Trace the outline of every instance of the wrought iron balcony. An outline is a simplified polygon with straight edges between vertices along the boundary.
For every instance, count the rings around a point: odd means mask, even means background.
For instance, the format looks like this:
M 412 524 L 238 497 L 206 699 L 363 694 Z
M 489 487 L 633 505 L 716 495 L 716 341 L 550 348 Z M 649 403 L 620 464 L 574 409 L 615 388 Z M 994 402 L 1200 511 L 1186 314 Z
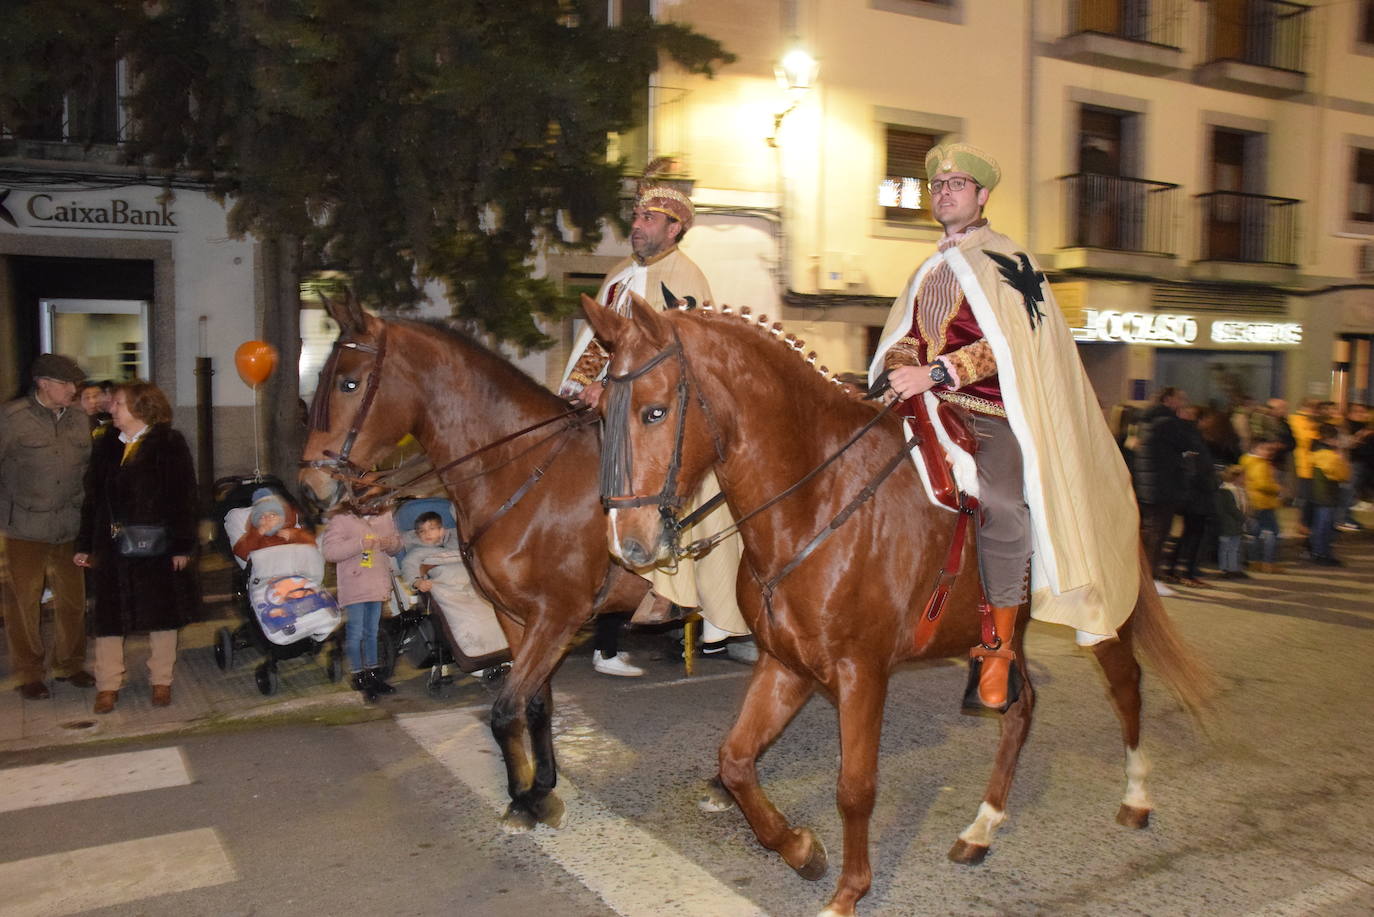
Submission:
M 1200 261 L 1232 262 L 1297 267 L 1298 211 L 1299 200 L 1255 194 L 1225 191 L 1216 191 L 1195 196 L 1201 205 L 1201 242 Z
M 1066 219 L 1065 248 L 1090 248 L 1130 253 L 1169 256 L 1176 254 L 1176 184 L 1088 173 L 1076 173 L 1058 178 L 1063 188 Z
M 1198 68 L 1198 80 L 1206 85 L 1275 97 L 1295 94 L 1306 90 L 1306 67 L 1305 56 L 1308 6 L 1286 0 L 1217 0 L 1209 5 L 1209 44 L 1206 62 Z
M 1161 74 L 1182 69 L 1186 65 L 1181 48 L 1186 0 L 1070 0 L 1066 34 L 1055 42 L 1055 53 L 1065 59 L 1146 74 Z

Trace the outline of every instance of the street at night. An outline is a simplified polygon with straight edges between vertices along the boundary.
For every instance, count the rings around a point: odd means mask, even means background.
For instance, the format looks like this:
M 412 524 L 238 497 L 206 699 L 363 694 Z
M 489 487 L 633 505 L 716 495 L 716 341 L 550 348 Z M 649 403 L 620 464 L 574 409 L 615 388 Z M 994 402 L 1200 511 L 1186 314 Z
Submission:
M 81 692 L 59 685 L 51 701 L 21 703 L 11 691 L 0 702 L 5 731 L 0 915 L 316 914 L 320 913 L 624 915 L 813 915 L 824 905 L 842 851 L 834 796 L 838 751 L 834 707 L 814 698 L 760 764 L 764 787 L 793 823 L 815 827 L 831 853 L 831 872 L 818 883 L 807 883 L 758 845 L 737 811 L 702 814 L 695 801 L 746 684 L 750 668 L 733 660 L 705 657 L 688 679 L 662 635 L 635 633 L 624 645 L 650 671 L 641 679 L 594 675 L 586 645 L 574 650 L 555 680 L 563 828 L 510 837 L 497 824 L 505 793 L 499 758 L 486 726 L 485 690 L 469 678 L 431 699 L 422 674 L 402 665 L 399 694 L 370 709 L 325 679 L 321 666 L 283 666 L 283 692 L 268 702 L 252 687 L 252 658 L 225 675 L 213 666 L 208 645 L 184 652 L 184 709 L 155 728 L 174 731 L 134 739 L 158 715 L 136 694 L 110 720 L 92 726 Z M 884 727 L 880 790 L 873 825 L 874 883 L 860 914 L 1115 914 L 1356 915 L 1374 908 L 1368 763 L 1374 751 L 1363 700 L 1374 686 L 1370 667 L 1374 542 L 1353 535 L 1343 547 L 1349 566 L 1330 570 L 1294 563 L 1280 574 L 1189 589 L 1165 602 L 1184 634 L 1216 669 L 1222 688 L 1209 734 L 1200 733 L 1146 668 L 1146 742 L 1155 812 L 1149 829 L 1135 832 L 1112 821 L 1124 787 L 1121 746 L 1097 667 L 1062 628 L 1033 624 L 1027 642 L 1039 704 L 1004 824 L 983 866 L 950 864 L 946 850 L 974 814 L 991 762 L 997 723 L 957 713 L 965 666 L 953 662 L 906 667 L 893 678 Z M 139 857 L 165 860 L 165 869 L 138 870 Z

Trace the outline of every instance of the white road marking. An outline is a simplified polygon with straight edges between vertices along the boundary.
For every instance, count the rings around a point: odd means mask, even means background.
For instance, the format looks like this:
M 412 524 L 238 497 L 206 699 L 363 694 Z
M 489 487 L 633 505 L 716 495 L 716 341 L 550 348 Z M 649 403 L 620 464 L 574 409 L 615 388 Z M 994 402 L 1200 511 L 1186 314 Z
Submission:
M 1306 917 L 1320 912 L 1323 908 L 1340 905 L 1361 894 L 1368 894 L 1374 884 L 1374 866 L 1355 869 L 1322 883 L 1314 885 L 1283 901 L 1277 902 L 1250 913 L 1247 917 Z
M 592 798 L 581 795 L 564 774 L 560 773 L 557 792 L 567 809 L 562 828 L 556 831 L 541 826 L 527 836 L 546 854 L 623 917 L 757 917 L 765 912 L 672 848 L 618 816 Z M 434 714 L 420 714 L 398 717 L 399 725 L 433 757 L 498 812 L 504 812 L 508 802 L 505 794 L 506 778 L 501 756 L 486 724 L 470 714 L 458 710 Z
M 114 754 L 59 763 L 18 767 L 0 770 L 0 812 L 4 812 L 190 784 L 192 780 L 180 749 L 175 746 L 144 751 Z
M 0 864 L 0 887 L 6 890 L 0 898 L 0 917 L 61 917 L 100 907 L 140 901 L 154 896 L 232 882 L 239 878 L 215 830 L 204 828 L 82 849 Z
M 624 689 L 637 691 L 696 684 L 727 679 L 736 679 L 749 676 L 752 672 L 752 667 L 746 667 L 736 671 L 703 676 L 686 676 L 666 681 L 651 681 L 633 680 L 634 683 L 624 685 Z M 626 678 L 627 682 L 632 681 Z

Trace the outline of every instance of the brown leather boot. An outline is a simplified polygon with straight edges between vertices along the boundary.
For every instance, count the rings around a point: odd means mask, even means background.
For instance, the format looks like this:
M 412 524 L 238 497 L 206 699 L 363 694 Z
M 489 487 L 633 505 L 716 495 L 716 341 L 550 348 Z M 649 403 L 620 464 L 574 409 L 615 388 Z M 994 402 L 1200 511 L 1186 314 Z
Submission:
M 1015 655 L 1011 649 L 1019 606 L 992 606 L 991 610 L 997 634 L 1002 643 L 997 650 L 987 650 L 980 645 L 970 652 L 970 659 L 980 660 L 977 686 L 974 698 L 966 695 L 964 707 L 978 709 L 971 702 L 975 700 L 984 708 L 1002 712 L 1014 701 L 1019 693 L 1019 678 L 1014 676 L 1012 669 L 1015 662 Z M 1017 684 L 1012 684 L 1014 677 Z

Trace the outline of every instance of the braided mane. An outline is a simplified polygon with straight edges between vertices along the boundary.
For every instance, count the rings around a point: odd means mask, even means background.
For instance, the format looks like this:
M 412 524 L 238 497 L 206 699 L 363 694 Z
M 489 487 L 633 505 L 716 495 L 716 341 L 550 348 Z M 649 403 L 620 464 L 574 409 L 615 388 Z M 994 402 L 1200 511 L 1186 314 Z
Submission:
M 737 310 L 727 305 L 719 307 L 707 304 L 693 308 L 679 307 L 678 311 L 690 311 L 709 321 L 719 321 L 729 318 L 786 348 L 795 358 L 800 360 L 841 393 L 855 401 L 864 401 L 864 392 L 844 382 L 825 365 L 818 365 L 818 355 L 814 350 L 805 352 L 805 341 L 791 333 L 785 331 L 781 322 L 771 322 L 766 314 L 754 316 L 748 306 Z

